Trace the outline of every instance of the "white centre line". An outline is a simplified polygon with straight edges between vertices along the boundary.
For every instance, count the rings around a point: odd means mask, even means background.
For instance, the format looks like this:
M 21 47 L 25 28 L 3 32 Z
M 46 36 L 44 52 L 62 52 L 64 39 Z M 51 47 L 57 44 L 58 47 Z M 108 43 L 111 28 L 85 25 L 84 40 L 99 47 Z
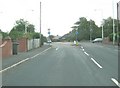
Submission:
M 86 52 L 83 52 L 88 56 L 90 55 Z
M 90 59 L 100 68 L 102 68 L 102 66 L 97 63 L 93 58 Z
M 83 46 L 80 47 L 83 49 Z
M 59 48 L 56 48 L 57 51 Z
M 84 49 L 81 50 L 86 51 Z
M 18 63 L 12 65 L 2 70 L 0 70 L 0 74 L 1 73 L 10 69 L 24 62 L 30 60 L 28 59 L 32 59 L 45 52 L 50 49 L 51 49 L 51 47 L 47 49 L 33 56 L 34 57 L 27 58 L 18 62 Z
M 119 88 L 120 86 L 120 84 L 116 79 L 112 78 L 111 79 Z

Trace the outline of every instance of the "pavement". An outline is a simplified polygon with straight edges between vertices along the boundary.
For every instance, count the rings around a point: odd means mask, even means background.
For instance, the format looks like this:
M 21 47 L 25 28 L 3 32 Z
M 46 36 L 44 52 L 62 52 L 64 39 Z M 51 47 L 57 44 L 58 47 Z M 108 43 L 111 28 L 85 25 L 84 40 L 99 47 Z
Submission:
M 37 53 L 39 53 L 52 46 L 47 45 L 43 45 L 43 46 L 35 49 L 29 50 L 31 51 L 24 52 L 20 52 L 16 55 L 13 55 L 9 57 L 5 58 L 2 59 L 2 69 L 4 69 L 18 62 L 30 57 L 36 54 Z
M 78 45 L 80 46 L 73 46 L 73 44 L 71 43 L 65 43 L 59 42 L 61 43 L 52 43 L 52 47 L 48 49 L 47 50 L 48 46 L 45 46 L 47 47 L 43 49 L 46 50 L 42 53 L 38 53 L 40 54 L 37 53 L 43 50 L 38 49 L 34 51 L 28 52 L 28 54 L 24 54 L 27 56 L 25 58 L 29 57 L 30 59 L 24 62 L 23 63 L 3 72 L 2 71 L 3 79 L 3 86 L 118 86 L 120 87 L 118 76 L 118 52 L 117 47 L 108 46 L 96 43 L 82 42 Z M 23 58 L 24 55 L 22 53 L 22 55 L 18 57 L 18 55 L 15 57 L 19 58 Z

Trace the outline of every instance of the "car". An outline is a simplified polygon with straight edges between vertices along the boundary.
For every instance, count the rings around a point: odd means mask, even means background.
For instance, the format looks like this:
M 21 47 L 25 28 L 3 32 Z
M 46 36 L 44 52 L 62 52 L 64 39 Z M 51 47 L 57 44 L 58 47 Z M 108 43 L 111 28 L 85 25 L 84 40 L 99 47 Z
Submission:
M 48 41 L 46 42 L 48 43 L 52 43 L 52 41 L 50 40 Z
M 91 42 L 93 43 L 97 42 L 101 42 L 101 44 L 103 40 L 101 39 L 103 38 L 96 38 Z

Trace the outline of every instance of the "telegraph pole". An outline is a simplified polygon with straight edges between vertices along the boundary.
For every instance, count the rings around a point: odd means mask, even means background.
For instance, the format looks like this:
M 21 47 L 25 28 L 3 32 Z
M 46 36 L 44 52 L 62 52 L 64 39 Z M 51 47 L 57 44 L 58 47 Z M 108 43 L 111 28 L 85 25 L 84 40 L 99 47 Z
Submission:
M 41 44 L 42 40 L 41 42 L 41 1 L 40 3 L 40 35 L 39 33 L 40 37 L 39 42 L 40 44 L 40 48 L 42 43 Z
M 112 6 L 113 10 L 113 46 L 115 43 L 115 28 L 114 15 L 114 0 L 113 1 L 112 5 L 113 3 L 113 8 Z
M 98 9 L 100 12 L 101 10 L 101 14 L 102 22 L 101 20 L 102 24 L 101 27 L 102 25 L 102 36 L 101 34 L 103 40 L 104 38 L 104 30 L 103 17 L 103 9 Z M 96 11 L 97 9 L 94 10 Z
M 119 4 L 117 2 L 117 43 L 119 47 L 119 10 L 118 12 L 119 8 Z
M 92 40 L 92 30 L 91 19 L 90 22 L 90 43 Z

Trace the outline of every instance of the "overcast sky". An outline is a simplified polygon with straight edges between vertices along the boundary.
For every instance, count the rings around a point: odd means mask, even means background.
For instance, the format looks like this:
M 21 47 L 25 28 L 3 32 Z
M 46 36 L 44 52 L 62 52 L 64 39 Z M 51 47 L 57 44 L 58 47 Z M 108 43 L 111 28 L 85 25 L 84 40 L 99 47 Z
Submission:
M 111 16 L 112 18 L 113 16 L 112 2 L 114 1 L 114 17 L 117 18 L 116 3 L 120 0 L 0 0 L 0 29 L 5 32 L 9 32 L 11 30 L 15 23 L 15 21 L 20 19 L 21 18 L 25 19 L 26 20 L 35 25 L 36 31 L 40 32 L 39 31 L 39 29 L 40 19 L 39 21 L 40 15 L 40 1 L 42 2 L 42 17 L 41 15 L 42 21 L 42 35 L 43 33 L 46 37 L 48 35 L 47 32 L 48 30 L 46 29 L 50 28 L 51 30 L 51 34 L 56 35 L 63 35 L 67 33 L 73 29 L 69 28 L 72 27 L 76 21 L 78 21 L 80 17 L 86 17 L 88 20 L 91 19 L 95 21 L 97 25 L 100 25 L 103 17 L 105 19 Z M 102 17 L 102 13 L 103 11 L 103 15 Z

